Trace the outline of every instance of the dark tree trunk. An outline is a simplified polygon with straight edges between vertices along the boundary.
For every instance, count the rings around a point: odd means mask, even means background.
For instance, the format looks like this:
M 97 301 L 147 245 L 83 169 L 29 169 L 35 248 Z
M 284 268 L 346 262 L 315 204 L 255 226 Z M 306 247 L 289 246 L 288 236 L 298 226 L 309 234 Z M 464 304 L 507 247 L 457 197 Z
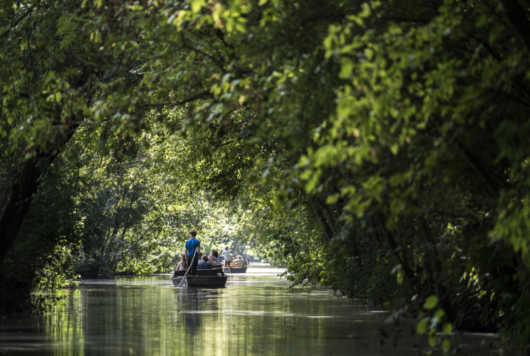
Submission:
M 456 319 L 456 314 L 453 307 L 452 307 L 450 299 L 444 284 L 441 279 L 442 270 L 442 266 L 436 246 L 436 242 L 433 237 L 429 226 L 425 219 L 423 217 L 419 217 L 419 224 L 426 241 L 430 246 L 430 261 L 434 284 L 436 294 L 449 320 L 454 323 Z
M 329 223 L 324 215 L 319 203 L 317 203 L 314 207 L 317 216 L 323 228 L 325 236 L 329 240 L 327 241 L 331 241 L 334 235 L 333 230 Z
M 59 111 L 55 113 L 59 119 L 54 122 L 55 127 L 60 127 L 52 138 L 48 142 L 48 146 L 38 151 L 35 157 L 28 159 L 24 164 L 20 172 L 15 178 L 12 187 L 8 202 L 4 211 L 0 219 L 0 267 L 3 264 L 16 238 L 24 220 L 30 209 L 33 197 L 37 190 L 46 169 L 63 150 L 76 131 L 82 118 L 78 115 L 73 115 L 65 121 L 60 119 L 60 107 Z M 91 85 L 95 71 L 93 67 L 88 67 L 82 66 L 81 74 L 75 83 L 80 96 L 85 98 L 85 103 L 88 104 L 92 95 L 91 91 L 92 89 Z
M 62 151 L 77 129 L 78 124 L 69 124 L 63 131 L 59 131 L 55 137 L 53 143 L 48 150 L 38 152 L 36 156 L 27 160 L 24 164 L 20 172 L 14 180 L 8 202 L 0 219 L 0 266 L 3 264 L 16 238 L 24 220 L 30 209 L 33 197 L 37 190 L 45 171 L 54 160 Z
M 418 283 L 413 270 L 408 263 L 404 255 L 399 253 L 399 246 L 396 240 L 393 232 L 385 227 L 386 218 L 380 211 L 377 215 L 377 220 L 383 231 L 383 234 L 387 241 L 395 257 L 400 264 L 406 278 L 413 291 L 417 293 Z M 375 228 L 377 235 L 377 225 Z
M 56 155 L 48 155 L 41 153 L 36 156 L 26 161 L 21 171 L 12 186 L 11 193 L 3 214 L 0 219 L 0 267 L 7 255 L 30 208 L 33 196 L 36 192 L 39 183 L 43 174 L 43 170 L 52 162 Z

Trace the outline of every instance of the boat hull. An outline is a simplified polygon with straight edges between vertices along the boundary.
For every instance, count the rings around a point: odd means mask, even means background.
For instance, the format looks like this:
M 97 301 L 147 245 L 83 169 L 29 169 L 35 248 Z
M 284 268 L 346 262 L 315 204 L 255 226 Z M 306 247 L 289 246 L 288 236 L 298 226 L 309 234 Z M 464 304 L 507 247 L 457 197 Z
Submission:
M 215 268 L 213 269 L 197 269 L 197 275 L 200 276 L 217 276 L 218 273 L 223 273 L 223 269 L 221 268 Z M 174 271 L 174 277 L 183 276 L 184 276 L 186 272 L 187 271 L 184 270 L 180 271 Z
M 225 287 L 227 280 L 228 276 L 187 276 L 187 286 L 190 287 L 216 288 L 220 288 Z M 181 277 L 173 278 L 172 277 L 172 281 L 174 286 L 178 286 L 183 278 Z
M 226 273 L 232 273 L 230 274 L 237 273 L 246 273 L 247 269 L 247 267 L 223 267 L 223 272 Z

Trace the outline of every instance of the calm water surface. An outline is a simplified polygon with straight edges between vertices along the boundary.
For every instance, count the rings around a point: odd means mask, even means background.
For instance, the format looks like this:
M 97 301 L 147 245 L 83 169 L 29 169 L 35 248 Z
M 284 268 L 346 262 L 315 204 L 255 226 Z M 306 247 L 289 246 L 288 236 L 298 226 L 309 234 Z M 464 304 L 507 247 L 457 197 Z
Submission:
M 422 355 L 416 337 L 408 335 L 413 323 L 405 328 L 408 334 L 393 346 L 391 340 L 380 336 L 390 329 L 383 323 L 385 312 L 369 310 L 361 303 L 337 297 L 329 290 L 290 289 L 288 282 L 275 276 L 282 270 L 270 268 L 249 268 L 247 275 L 230 275 L 226 289 L 175 289 L 167 276 L 120 278 L 113 280 L 85 282 L 74 290 L 61 290 L 54 293 L 60 296 L 66 295 L 66 299 L 58 303 L 51 313 L 43 316 L 14 316 L 0 321 L 0 353 L 22 355 L 202 355 L 206 356 L 225 355 L 237 356 L 244 355 Z M 489 337 L 468 335 L 465 344 L 475 355 L 488 355 L 499 354 L 480 345 Z

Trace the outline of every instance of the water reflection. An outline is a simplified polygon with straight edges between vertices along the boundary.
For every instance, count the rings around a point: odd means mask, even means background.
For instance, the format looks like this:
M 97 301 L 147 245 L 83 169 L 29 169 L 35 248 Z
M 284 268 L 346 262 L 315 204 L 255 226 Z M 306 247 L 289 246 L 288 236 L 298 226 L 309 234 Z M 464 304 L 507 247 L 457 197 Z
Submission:
M 66 299 L 58 304 L 51 313 L 41 317 L 11 317 L 0 322 L 0 353 L 38 355 L 226 355 L 234 356 L 245 355 L 421 355 L 415 337 L 407 335 L 394 347 L 390 341 L 381 337 L 381 328 L 388 328 L 383 323 L 384 313 L 367 310 L 361 303 L 334 297 L 328 290 L 315 290 L 310 293 L 306 290 L 288 288 L 288 283 L 260 270 L 258 274 L 231 276 L 226 289 L 174 288 L 165 276 L 123 278 L 113 281 L 87 283 L 74 290 L 57 291 L 56 295 L 67 295 Z M 470 338 L 469 342 L 475 354 L 488 355 L 490 351 L 479 346 L 481 338 Z M 415 327 L 411 322 L 406 331 Z

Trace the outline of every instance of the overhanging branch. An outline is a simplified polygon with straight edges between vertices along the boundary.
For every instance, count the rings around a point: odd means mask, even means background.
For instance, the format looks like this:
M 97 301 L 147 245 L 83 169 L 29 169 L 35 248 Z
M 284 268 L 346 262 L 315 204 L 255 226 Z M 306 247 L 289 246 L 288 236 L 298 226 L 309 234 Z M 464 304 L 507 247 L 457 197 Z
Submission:
M 2 39 L 4 37 L 15 27 L 25 18 L 32 12 L 32 9 L 31 9 L 23 15 L 18 19 L 16 20 L 14 24 L 7 29 L 1 34 L 0 35 L 0 39 Z
M 147 104 L 144 104 L 138 107 L 143 108 L 149 108 L 147 107 L 156 108 L 161 108 L 171 106 L 180 106 L 190 102 L 192 102 L 199 99 L 211 96 L 210 90 L 206 90 L 199 93 L 182 100 L 178 102 L 170 103 Z
M 525 10 L 517 0 L 500 0 L 506 16 L 510 24 L 517 33 L 520 39 L 527 49 L 530 50 L 530 22 L 526 14 Z

